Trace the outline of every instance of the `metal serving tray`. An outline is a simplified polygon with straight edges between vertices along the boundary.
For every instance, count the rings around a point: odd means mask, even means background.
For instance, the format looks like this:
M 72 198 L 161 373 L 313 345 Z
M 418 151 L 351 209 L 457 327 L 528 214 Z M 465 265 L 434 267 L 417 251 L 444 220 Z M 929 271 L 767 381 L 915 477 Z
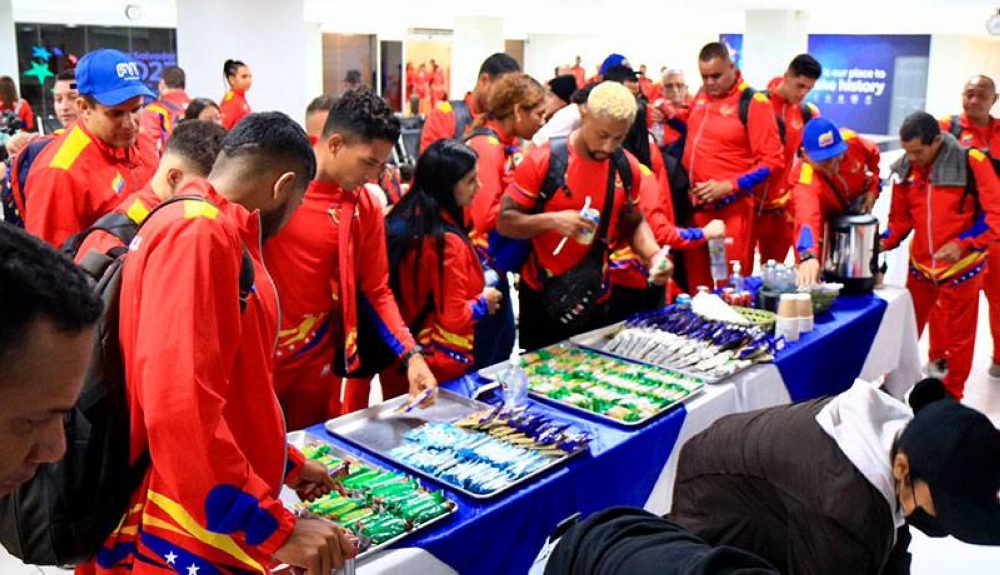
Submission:
M 730 375 L 723 377 L 712 376 L 700 371 L 687 368 L 680 368 L 667 364 L 652 362 L 641 359 L 633 358 L 605 350 L 605 348 L 613 337 L 624 327 L 624 321 L 620 323 L 605 327 L 573 337 L 569 340 L 581 347 L 630 362 L 651 366 L 669 370 L 688 376 L 701 379 L 707 384 L 716 384 L 726 380 L 743 371 L 753 366 L 751 365 Z
M 583 416 L 587 418 L 595 418 L 603 422 L 607 422 L 613 425 L 629 428 L 638 428 L 674 409 L 683 404 L 687 403 L 696 397 L 702 392 L 707 381 L 703 376 L 686 373 L 681 370 L 676 370 L 663 366 L 655 365 L 623 357 L 569 341 L 551 345 L 549 348 L 560 347 L 574 348 L 604 356 L 626 364 L 630 364 L 677 372 L 682 375 L 699 379 L 704 384 L 682 399 L 675 402 L 652 414 L 634 422 L 626 422 L 558 400 L 550 398 L 543 394 L 535 391 L 529 386 L 528 394 L 540 401 Z M 479 375 L 485 379 L 497 380 L 500 374 L 509 367 L 511 362 L 507 361 L 480 370 Z
M 482 500 L 493 498 L 555 467 L 588 448 L 584 447 L 576 451 L 551 458 L 550 463 L 533 472 L 494 491 L 482 494 L 472 492 L 436 476 L 411 466 L 389 455 L 391 450 L 405 443 L 404 434 L 429 422 L 444 422 L 453 423 L 471 414 L 495 408 L 488 404 L 471 399 L 441 388 L 436 404 L 426 409 L 417 409 L 407 414 L 398 414 L 394 411 L 407 400 L 407 396 L 397 397 L 381 404 L 328 421 L 324 425 L 329 432 L 359 447 L 377 454 L 414 474 L 421 476 L 471 498 Z
M 341 459 L 349 459 L 357 461 L 369 467 L 387 471 L 385 467 L 376 464 L 364 458 L 344 450 L 318 436 L 302 431 L 295 431 L 287 435 L 288 443 L 300 449 L 308 444 L 316 442 L 325 444 L 330 447 L 330 453 Z M 446 513 L 418 526 L 411 530 L 378 545 L 374 545 L 358 555 L 356 559 L 360 560 L 386 549 L 395 543 L 415 533 L 424 531 L 433 526 L 446 520 L 457 511 L 457 503 L 449 499 L 452 505 L 451 509 Z M 295 509 L 296 505 L 301 503 L 294 491 L 286 487 L 282 490 L 280 498 L 289 509 Z

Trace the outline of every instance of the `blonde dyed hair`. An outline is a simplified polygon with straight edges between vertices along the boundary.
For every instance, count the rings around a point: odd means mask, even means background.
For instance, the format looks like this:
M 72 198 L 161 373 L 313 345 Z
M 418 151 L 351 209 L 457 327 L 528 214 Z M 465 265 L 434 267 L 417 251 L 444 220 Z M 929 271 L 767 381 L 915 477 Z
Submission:
M 586 107 L 592 116 L 603 116 L 618 120 L 634 121 L 637 113 L 637 104 L 636 99 L 632 92 L 621 83 L 607 81 L 600 84 L 592 89 L 587 100 Z

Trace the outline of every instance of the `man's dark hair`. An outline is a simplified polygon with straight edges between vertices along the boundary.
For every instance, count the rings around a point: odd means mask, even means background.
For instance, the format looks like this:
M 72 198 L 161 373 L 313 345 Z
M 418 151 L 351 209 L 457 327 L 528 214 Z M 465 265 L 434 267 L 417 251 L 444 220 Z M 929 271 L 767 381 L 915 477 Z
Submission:
M 706 62 L 718 58 L 727 62 L 731 60 L 730 52 L 724 44 L 717 42 L 712 42 L 705 45 L 699 53 L 699 61 Z
M 353 86 L 361 84 L 362 80 L 361 73 L 358 69 L 351 69 L 346 72 L 345 78 L 345 82 Z
M 75 69 L 68 69 L 62 71 L 56 75 L 55 81 L 75 81 Z
M 604 80 L 623 84 L 626 82 L 637 82 L 638 78 L 635 71 L 631 67 L 622 65 L 616 65 L 611 67 L 604 73 L 603 78 Z
M 571 96 L 570 103 L 578 105 L 586 104 L 592 89 L 600 84 L 595 82 L 587 84 L 583 87 L 575 91 Z
M 903 122 L 900 128 L 900 140 L 903 142 L 919 139 L 922 144 L 929 145 L 933 143 L 935 138 L 941 133 L 940 124 L 931 114 L 923 111 L 917 111 L 906 117 Z
M 336 97 L 330 94 L 323 94 L 313 99 L 306 108 L 306 118 L 317 112 L 328 112 L 336 99 Z
M 483 61 L 479 71 L 479 75 L 486 74 L 492 79 L 507 73 L 518 72 L 522 70 L 517 61 L 505 53 L 494 53 Z
M 400 133 L 400 122 L 385 100 L 365 86 L 347 91 L 333 102 L 323 132 L 324 140 L 335 133 L 340 133 L 347 141 L 356 138 L 367 144 L 375 139 L 394 143 L 398 141 Z
M 788 69 L 794 76 L 803 76 L 810 79 L 816 80 L 822 75 L 822 66 L 815 58 L 808 54 L 798 54 L 790 63 Z
M 164 154 L 178 154 L 198 172 L 193 176 L 204 177 L 208 175 L 222 147 L 222 141 L 226 134 L 226 130 L 217 124 L 198 120 L 192 120 L 179 123 L 165 143 Z
M 169 67 L 164 69 L 161 77 L 168 89 L 184 89 L 186 86 L 186 76 L 184 71 L 179 67 Z
M 261 112 L 248 115 L 223 137 L 220 158 L 230 159 L 245 156 L 252 156 L 269 169 L 275 166 L 290 166 L 296 173 L 303 174 L 308 182 L 315 178 L 316 170 L 316 160 L 307 134 L 301 126 L 282 112 Z
M 75 335 L 96 324 L 103 311 L 102 301 L 94 292 L 85 273 L 67 258 L 37 238 L 9 224 L 0 221 L 0 286 L 0 358 L 0 374 L 4 374 L 15 362 L 11 360 L 13 353 L 24 345 L 30 325 L 40 319 L 50 320 L 62 333 Z

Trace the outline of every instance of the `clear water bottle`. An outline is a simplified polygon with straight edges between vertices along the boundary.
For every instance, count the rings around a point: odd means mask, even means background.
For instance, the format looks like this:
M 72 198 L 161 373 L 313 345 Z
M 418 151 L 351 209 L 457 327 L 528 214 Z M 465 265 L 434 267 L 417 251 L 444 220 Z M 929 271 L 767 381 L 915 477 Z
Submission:
M 708 239 L 708 247 L 710 259 L 711 277 L 715 283 L 726 281 L 728 276 L 728 270 L 725 246 L 725 239 L 721 238 Z
M 510 360 L 508 368 L 503 371 L 499 377 L 504 400 L 504 407 L 510 409 L 515 409 L 526 405 L 528 392 L 528 376 L 524 371 L 521 365 L 521 360 L 517 353 L 516 349 Z
M 491 288 L 496 288 L 499 284 L 499 274 L 495 270 L 491 269 L 487 269 L 484 273 L 485 286 Z
M 729 278 L 729 287 L 732 287 L 735 291 L 737 293 L 744 291 L 744 280 L 742 274 L 741 262 L 735 260 L 731 262 L 733 269 L 733 273 Z
M 771 291 L 775 289 L 776 260 L 772 259 L 769 259 L 766 264 L 763 274 L 763 288 L 768 291 Z

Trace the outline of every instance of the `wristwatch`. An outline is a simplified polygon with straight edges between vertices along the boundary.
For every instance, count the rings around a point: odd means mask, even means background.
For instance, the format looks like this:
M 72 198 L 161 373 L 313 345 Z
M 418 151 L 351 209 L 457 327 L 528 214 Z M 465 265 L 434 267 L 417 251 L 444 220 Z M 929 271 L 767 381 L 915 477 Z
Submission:
M 419 354 L 422 354 L 424 350 L 422 346 L 418 344 L 404 354 L 401 358 L 402 365 L 406 368 L 408 368 L 410 360 L 415 356 Z
M 815 253 L 809 252 L 805 252 L 807 253 L 800 254 L 800 255 L 799 259 L 800 263 L 808 261 L 808 260 L 817 259 L 817 257 Z

